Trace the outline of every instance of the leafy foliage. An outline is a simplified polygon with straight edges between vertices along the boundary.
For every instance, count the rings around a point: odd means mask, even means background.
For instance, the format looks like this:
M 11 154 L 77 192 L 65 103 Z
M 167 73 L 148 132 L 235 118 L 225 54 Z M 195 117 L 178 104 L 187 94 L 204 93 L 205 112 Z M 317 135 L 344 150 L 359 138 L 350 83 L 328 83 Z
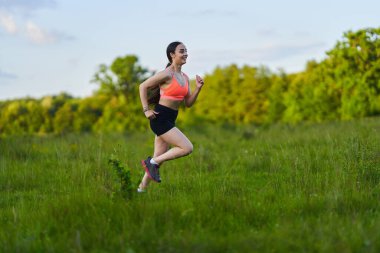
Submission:
M 129 170 L 124 167 L 119 159 L 113 155 L 109 158 L 108 162 L 109 164 L 116 173 L 118 176 L 120 180 L 120 187 L 118 191 L 121 195 L 122 197 L 126 199 L 130 199 L 132 196 L 133 186 L 132 184 L 130 170 Z

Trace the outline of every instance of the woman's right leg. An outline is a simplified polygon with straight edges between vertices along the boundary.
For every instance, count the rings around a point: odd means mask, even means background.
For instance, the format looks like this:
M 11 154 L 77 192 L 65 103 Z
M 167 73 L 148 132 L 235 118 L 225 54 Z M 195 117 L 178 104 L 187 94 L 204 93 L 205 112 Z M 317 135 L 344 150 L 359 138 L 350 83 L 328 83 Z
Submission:
M 169 144 L 164 141 L 161 137 L 162 136 L 155 136 L 154 149 L 154 153 L 153 157 L 159 156 L 162 154 L 163 154 L 168 151 L 169 145 Z M 151 180 L 146 172 L 139 186 L 140 189 L 146 189 L 149 184 L 149 183 Z

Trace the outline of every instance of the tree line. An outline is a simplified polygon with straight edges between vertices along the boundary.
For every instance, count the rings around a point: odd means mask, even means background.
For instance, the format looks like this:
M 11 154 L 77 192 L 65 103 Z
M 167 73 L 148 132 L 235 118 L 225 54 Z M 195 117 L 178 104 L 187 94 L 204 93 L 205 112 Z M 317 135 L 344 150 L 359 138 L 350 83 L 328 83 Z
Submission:
M 264 66 L 255 67 L 246 65 L 240 67 L 235 64 L 216 68 L 204 77 L 205 84 L 196 104 L 191 109 L 183 108 L 178 119 L 184 127 L 203 123 L 224 124 L 269 124 L 277 122 L 296 123 L 305 121 L 318 122 L 329 120 L 343 120 L 380 115 L 380 28 L 369 28 L 355 31 L 345 32 L 341 40 L 337 42 L 334 48 L 326 52 L 326 56 L 320 63 L 313 60 L 306 63 L 306 68 L 302 72 L 288 74 L 281 70 L 274 72 Z M 28 98 L 4 101 L 0 101 L 0 136 L 19 134 L 36 134 L 78 132 L 104 132 L 145 131 L 148 126 L 147 121 L 142 113 L 138 90 L 138 85 L 154 73 L 141 66 L 136 55 L 127 55 L 115 59 L 110 65 L 102 64 L 94 75 L 92 81 L 100 87 L 91 97 L 77 98 L 65 93 L 54 96 L 46 96 L 39 99 Z M 190 82 L 194 90 L 194 79 Z

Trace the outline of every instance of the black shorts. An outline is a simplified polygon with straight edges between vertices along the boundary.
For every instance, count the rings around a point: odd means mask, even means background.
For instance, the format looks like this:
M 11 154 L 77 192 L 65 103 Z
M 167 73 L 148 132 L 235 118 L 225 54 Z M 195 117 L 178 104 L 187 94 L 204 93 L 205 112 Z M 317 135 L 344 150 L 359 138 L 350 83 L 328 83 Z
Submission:
M 150 126 L 153 132 L 158 136 L 159 136 L 167 132 L 171 129 L 175 127 L 175 122 L 178 114 L 178 110 L 175 110 L 165 106 L 158 104 L 155 107 L 154 111 L 158 112 L 159 113 L 155 115 L 156 118 L 150 120 Z

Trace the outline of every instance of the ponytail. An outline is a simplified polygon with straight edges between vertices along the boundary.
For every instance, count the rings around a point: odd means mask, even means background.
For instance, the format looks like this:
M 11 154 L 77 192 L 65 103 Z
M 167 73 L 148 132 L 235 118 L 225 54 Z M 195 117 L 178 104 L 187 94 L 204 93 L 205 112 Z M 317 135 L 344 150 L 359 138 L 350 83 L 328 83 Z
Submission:
M 155 87 L 150 89 L 148 89 L 148 103 L 149 105 L 153 105 L 158 104 L 158 103 L 160 99 L 160 87 L 158 86 Z

